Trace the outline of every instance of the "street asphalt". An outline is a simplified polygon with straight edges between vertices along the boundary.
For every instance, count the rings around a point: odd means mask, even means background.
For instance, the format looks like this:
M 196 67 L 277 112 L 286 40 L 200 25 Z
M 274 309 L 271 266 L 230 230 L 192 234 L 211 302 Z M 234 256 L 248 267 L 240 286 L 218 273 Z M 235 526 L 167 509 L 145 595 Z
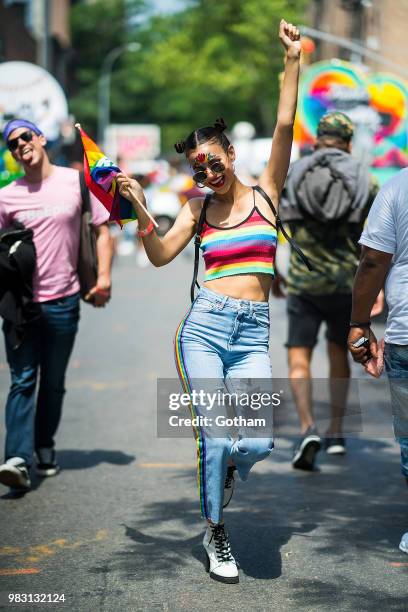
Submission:
M 195 451 L 193 438 L 158 438 L 156 430 L 156 379 L 176 377 L 172 348 L 175 329 L 188 308 L 192 260 L 190 251 L 165 268 L 138 268 L 134 255 L 116 259 L 114 271 L 113 298 L 108 308 L 96 311 L 84 304 L 79 334 L 69 368 L 63 419 L 57 438 L 58 455 L 62 470 L 58 477 L 41 480 L 33 476 L 33 490 L 20 498 L 12 498 L 3 486 L 0 492 L 0 609 L 95 611 L 278 611 L 408 611 L 408 556 L 397 549 L 402 534 L 408 530 L 408 489 L 400 474 L 398 447 L 392 439 L 390 418 L 375 407 L 375 391 L 361 417 L 362 431 L 347 438 L 347 456 L 331 457 L 320 451 L 316 473 L 304 473 L 291 469 L 292 441 L 284 424 L 277 431 L 272 457 L 256 465 L 247 483 L 237 482 L 235 494 L 225 516 L 234 553 L 240 565 L 240 585 L 224 585 L 209 579 L 204 569 L 202 541 L 204 526 L 199 516 L 195 480 Z M 284 301 L 271 301 L 271 353 L 274 376 L 283 380 L 287 375 L 285 340 L 286 325 Z M 66 603 L 9 604 L 8 594 L 64 594 Z M 313 371 L 321 380 L 329 375 L 323 335 L 315 352 Z M 3 347 L 0 351 L 0 403 L 5 404 L 9 378 Z M 297 429 L 292 405 L 286 419 Z M 363 376 L 357 367 L 353 367 L 354 376 Z M 374 413 L 380 419 L 372 424 Z M 5 440 L 1 429 L 0 444 Z

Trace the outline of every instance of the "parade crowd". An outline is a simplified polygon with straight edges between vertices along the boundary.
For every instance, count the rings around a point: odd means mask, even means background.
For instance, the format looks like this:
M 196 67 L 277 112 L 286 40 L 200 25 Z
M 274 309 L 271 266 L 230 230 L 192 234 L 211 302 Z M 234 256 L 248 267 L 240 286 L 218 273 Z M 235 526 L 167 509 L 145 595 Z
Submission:
M 342 427 L 347 406 L 351 356 L 371 376 L 378 378 L 384 369 L 389 380 L 394 433 L 401 450 L 401 469 L 408 486 L 408 307 L 408 170 L 402 170 L 380 188 L 365 166 L 352 155 L 354 125 L 346 114 L 337 109 L 323 115 L 317 127 L 315 146 L 290 165 L 299 76 L 300 36 L 297 26 L 281 21 L 279 36 L 285 52 L 285 65 L 270 157 L 261 175 L 245 184 L 234 170 L 235 152 L 222 117 L 209 126 L 197 128 L 175 144 L 176 152 L 191 171 L 193 185 L 182 190 L 185 196 L 174 220 L 164 214 L 157 229 L 149 214 L 149 181 L 120 171 L 115 178 L 120 195 L 133 205 L 137 218 L 137 235 L 128 234 L 145 262 L 164 267 L 194 241 L 194 275 L 191 287 L 191 307 L 175 331 L 174 360 L 184 393 L 199 393 L 202 378 L 214 394 L 223 388 L 237 392 L 251 391 L 251 381 L 261 380 L 272 393 L 273 382 L 268 340 L 275 326 L 269 319 L 269 299 L 286 299 L 288 371 L 301 430 L 293 448 L 292 469 L 313 473 L 317 455 L 322 449 L 333 456 L 347 454 L 347 437 Z M 46 139 L 39 126 L 23 117 L 16 117 L 3 126 L 3 138 L 15 161 L 21 165 L 25 175 L 0 190 L 0 307 L 11 383 L 5 407 L 6 432 L 4 462 L 0 467 L 0 483 L 12 491 L 29 492 L 31 469 L 40 477 L 56 476 L 60 470 L 55 445 L 65 392 L 65 377 L 79 324 L 81 298 L 96 308 L 107 306 L 111 295 L 111 269 L 117 236 L 109 229 L 109 212 L 91 191 L 85 195 L 80 171 L 56 165 L 49 159 Z M 273 455 L 273 435 L 255 436 L 244 429 L 220 434 L 203 425 L 195 428 L 199 506 L 205 525 L 203 544 L 210 578 L 225 583 L 238 583 L 239 573 L 224 521 L 224 510 L 232 501 L 236 477 L 246 481 L 254 464 Z M 325 323 L 331 392 L 329 427 L 319 432 L 314 415 L 311 364 L 321 325 Z M 87 285 L 78 273 L 84 240 L 85 213 L 91 216 L 96 271 Z M 284 276 L 275 266 L 280 233 L 290 244 L 289 270 Z M 388 315 L 384 340 L 377 340 L 371 328 L 371 319 L 382 311 L 386 301 Z M 197 291 L 196 282 L 200 250 L 204 261 L 204 285 Z M 192 417 L 205 416 L 204 406 L 190 404 Z M 400 550 L 408 554 L 408 532 L 401 539 Z

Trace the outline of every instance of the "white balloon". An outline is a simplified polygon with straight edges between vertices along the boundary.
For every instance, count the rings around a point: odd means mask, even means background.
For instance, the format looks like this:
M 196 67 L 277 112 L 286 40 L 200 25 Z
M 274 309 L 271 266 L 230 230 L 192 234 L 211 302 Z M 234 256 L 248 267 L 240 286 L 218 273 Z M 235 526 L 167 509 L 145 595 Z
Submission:
M 18 118 L 30 120 L 40 128 L 48 140 L 53 141 L 59 137 L 61 125 L 68 120 L 68 103 L 63 89 L 54 77 L 43 68 L 28 62 L 13 61 L 0 63 L 0 120 L 3 126 L 10 118 Z

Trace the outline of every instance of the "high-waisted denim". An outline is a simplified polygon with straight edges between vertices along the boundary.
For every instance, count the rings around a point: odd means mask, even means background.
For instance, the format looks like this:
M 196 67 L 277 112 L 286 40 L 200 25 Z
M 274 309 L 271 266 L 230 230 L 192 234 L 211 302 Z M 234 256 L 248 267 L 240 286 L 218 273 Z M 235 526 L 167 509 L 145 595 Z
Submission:
M 178 327 L 175 339 L 175 353 L 177 369 L 185 392 L 191 394 L 199 380 L 211 385 L 213 391 L 224 388 L 228 391 L 237 391 L 243 379 L 259 379 L 271 386 L 271 367 L 269 355 L 269 303 L 236 299 L 202 288 L 192 306 Z M 229 458 L 236 467 L 241 480 L 246 480 L 253 465 L 270 455 L 273 445 L 272 437 L 244 437 L 240 434 L 219 436 L 209 435 L 203 427 L 194 427 L 197 446 L 198 471 L 198 484 L 202 516 L 218 524 L 222 519 L 223 491 Z M 207 407 L 194 405 L 191 409 L 194 416 L 204 414 Z

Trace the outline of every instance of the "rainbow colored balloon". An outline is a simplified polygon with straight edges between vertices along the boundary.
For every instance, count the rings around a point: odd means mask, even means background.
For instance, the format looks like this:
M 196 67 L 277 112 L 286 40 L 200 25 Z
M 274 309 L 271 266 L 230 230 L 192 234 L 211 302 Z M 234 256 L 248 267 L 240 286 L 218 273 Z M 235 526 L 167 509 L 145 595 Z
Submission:
M 302 75 L 300 83 L 298 112 L 295 124 L 294 138 L 300 148 L 314 143 L 317 126 L 320 118 L 324 113 L 334 110 L 345 112 L 355 123 L 355 135 L 353 141 L 354 152 L 365 160 L 381 183 L 401 168 L 408 165 L 408 86 L 404 80 L 394 75 L 384 74 L 375 74 L 365 71 L 351 63 L 333 59 L 331 62 L 319 62 L 308 67 Z
M 122 227 L 123 224 L 136 220 L 137 216 L 132 204 L 127 199 L 120 195 L 116 180 L 116 175 L 121 171 L 100 149 L 96 144 L 83 130 L 79 124 L 75 126 L 79 129 L 84 150 L 84 172 L 86 183 L 89 189 L 101 202 L 110 213 L 109 221 L 115 221 Z

